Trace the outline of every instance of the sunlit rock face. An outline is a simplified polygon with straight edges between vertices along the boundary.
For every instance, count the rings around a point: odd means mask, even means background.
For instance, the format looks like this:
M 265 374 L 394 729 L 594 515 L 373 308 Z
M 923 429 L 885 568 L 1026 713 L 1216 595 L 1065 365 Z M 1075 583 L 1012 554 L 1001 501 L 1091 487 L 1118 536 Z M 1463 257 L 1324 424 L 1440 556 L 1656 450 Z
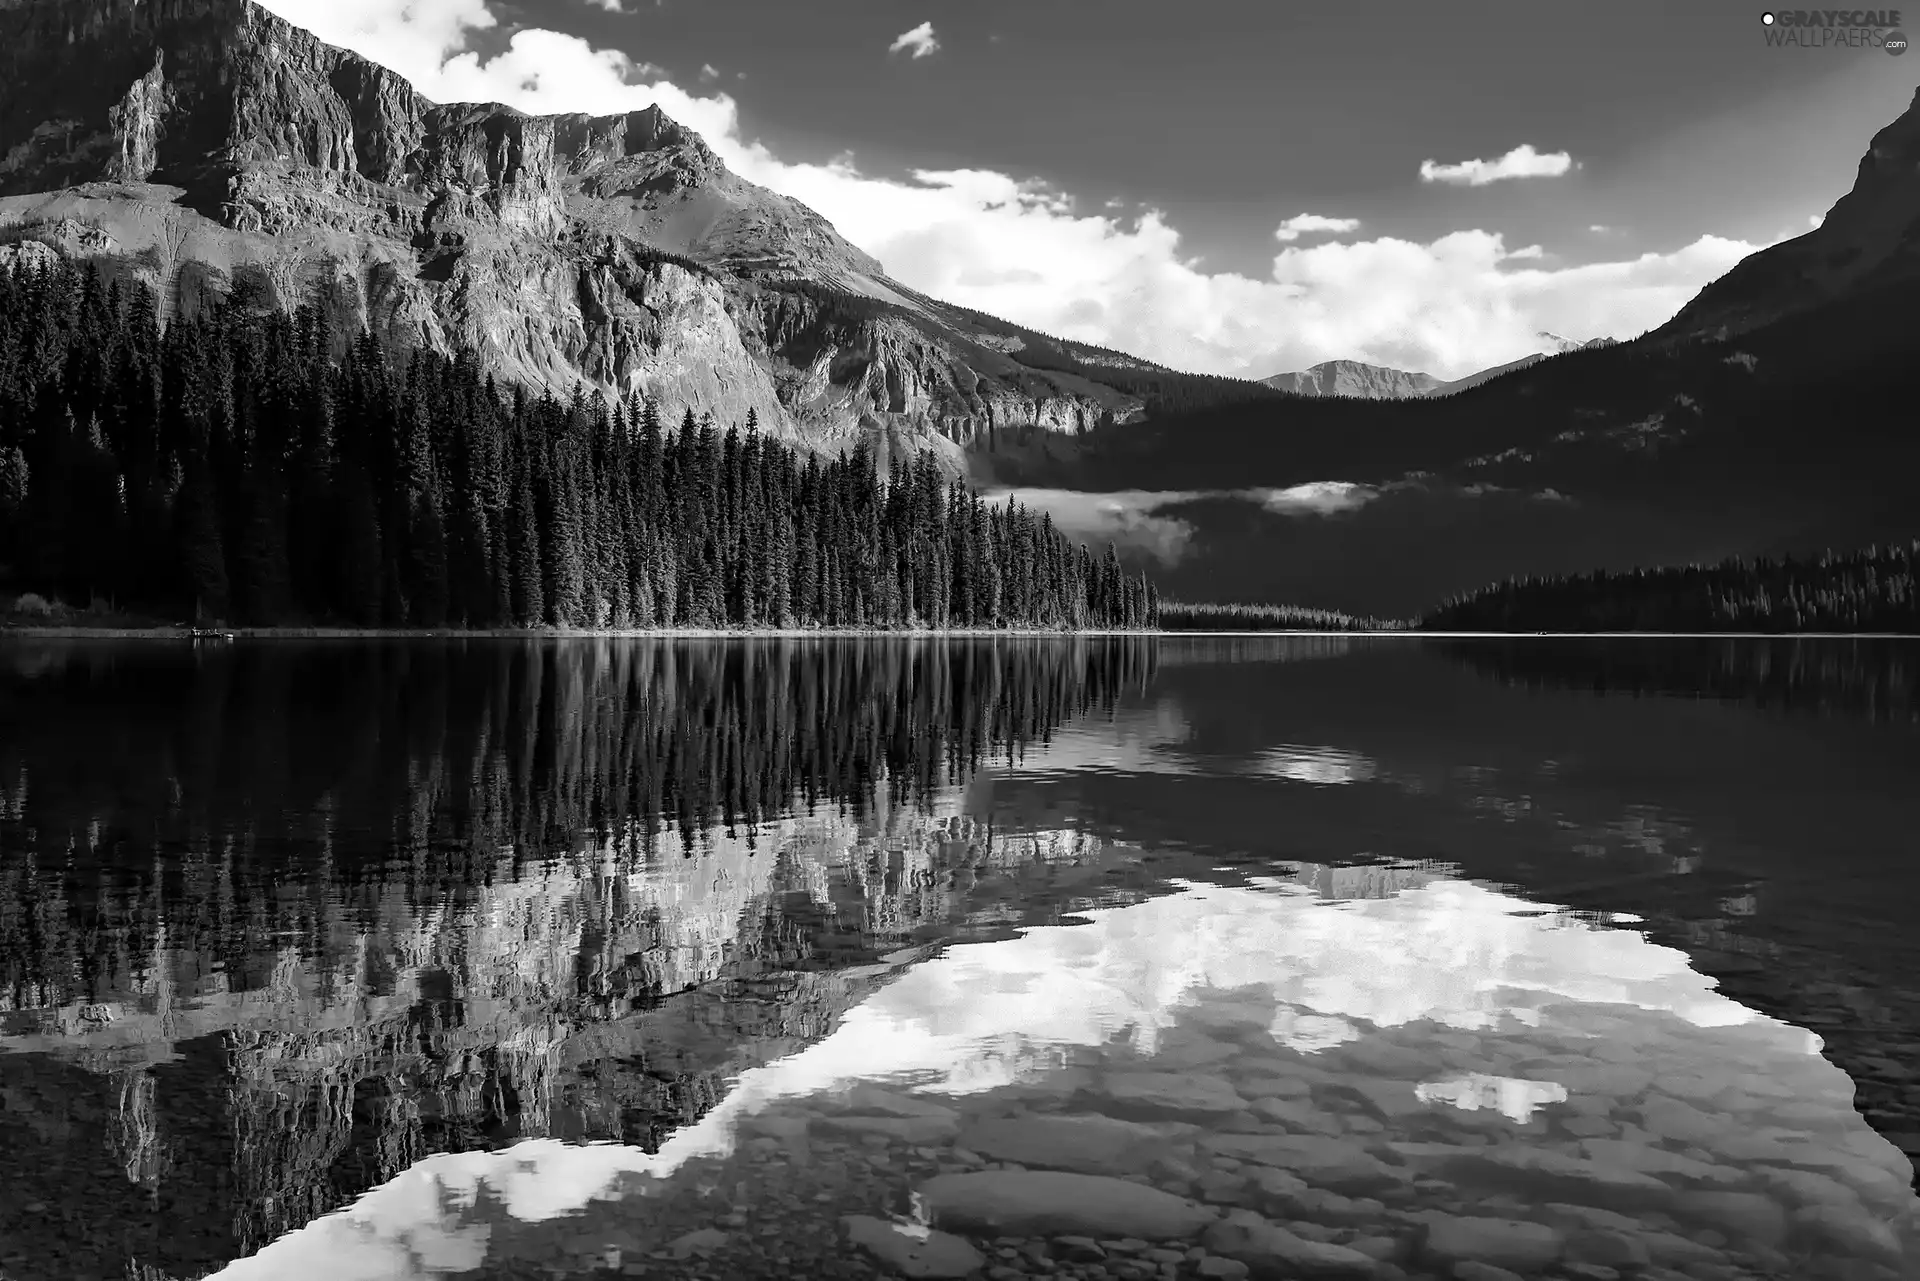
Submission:
M 471 347 L 498 378 L 568 395 L 576 382 L 620 397 L 641 394 L 738 424 L 751 410 L 768 431 L 835 450 L 863 437 L 884 450 L 931 450 L 956 469 L 961 446 L 1003 426 L 1073 431 L 1138 410 L 1139 400 L 1088 380 L 1026 368 L 973 332 L 981 322 L 906 290 L 809 208 L 734 176 L 700 137 L 652 107 L 623 115 L 530 117 L 496 104 L 431 104 L 395 73 L 320 41 L 247 0 L 20 0 L 0 7 L 0 242 L 44 245 L 154 286 L 166 307 L 193 311 L 244 287 L 269 306 L 323 305 L 342 345 L 364 325 L 393 349 Z
M 527 1142 L 497 1153 L 444 1155 L 224 1272 L 222 1276 L 430 1275 L 518 1257 L 577 1257 L 615 1265 L 700 1254 L 708 1268 L 751 1267 L 756 1228 L 778 1228 L 797 1202 L 791 1248 L 976 1265 L 966 1246 L 1029 1266 L 1102 1263 L 1119 1275 L 1150 1277 L 1168 1260 L 1210 1276 L 1601 1275 L 1907 1277 L 1920 1252 L 1920 1214 L 1903 1157 L 1850 1110 L 1851 1082 L 1819 1056 L 1819 1038 L 1742 1009 L 1689 969 L 1683 953 L 1464 883 L 1430 875 L 1384 897 L 1330 897 L 1313 869 L 1246 889 L 1199 886 L 1002 941 L 953 946 L 860 1001 L 823 1041 L 740 1076 L 716 1108 L 653 1151 Z M 861 1219 L 836 1246 L 832 1224 L 841 1204 Z M 731 1187 L 734 1213 L 720 1214 L 702 1189 Z

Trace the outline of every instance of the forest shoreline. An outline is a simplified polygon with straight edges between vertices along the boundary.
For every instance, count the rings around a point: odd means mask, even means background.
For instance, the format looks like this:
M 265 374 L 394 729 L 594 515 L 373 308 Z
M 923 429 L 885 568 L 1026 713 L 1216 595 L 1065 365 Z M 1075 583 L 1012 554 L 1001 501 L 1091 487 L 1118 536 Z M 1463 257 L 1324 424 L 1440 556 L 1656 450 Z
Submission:
M 813 628 L 649 628 L 645 629 L 505 628 L 436 628 L 264 627 L 211 627 L 198 629 L 161 625 L 143 627 L 64 625 L 34 626 L 0 625 L 0 640 L 12 637 L 35 639 L 202 640 L 243 639 L 373 640 L 388 639 L 683 639 L 853 637 L 1017 637 L 1150 636 L 1177 634 L 1150 629 L 884 628 L 827 627 Z
M 1771 639 L 1804 638 L 1920 641 L 1920 633 L 1856 631 L 1444 631 L 1409 628 L 1369 630 L 1317 629 L 1192 630 L 1178 629 L 873 628 L 869 627 L 765 628 L 660 628 L 638 629 L 487 628 L 216 627 L 196 630 L 179 626 L 61 625 L 29 626 L 0 624 L 0 640 L 205 640 L 244 639 L 318 640 L 482 639 L 655 639 L 956 638 L 1055 638 L 1129 636 L 1178 638 L 1329 637 L 1436 639 Z

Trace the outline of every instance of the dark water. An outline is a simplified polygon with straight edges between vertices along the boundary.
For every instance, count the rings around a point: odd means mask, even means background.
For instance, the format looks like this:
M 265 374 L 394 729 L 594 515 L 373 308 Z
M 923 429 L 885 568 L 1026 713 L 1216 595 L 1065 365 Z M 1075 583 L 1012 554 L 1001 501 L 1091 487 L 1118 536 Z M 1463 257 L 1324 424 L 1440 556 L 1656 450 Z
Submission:
M 0 1278 L 188 1278 L 1045 1276 L 1100 1278 L 1909 1278 L 1920 1275 L 1920 1204 L 1906 1152 L 1920 1157 L 1920 647 L 1891 642 L 1086 639 L 981 641 L 8 644 L 0 648 Z

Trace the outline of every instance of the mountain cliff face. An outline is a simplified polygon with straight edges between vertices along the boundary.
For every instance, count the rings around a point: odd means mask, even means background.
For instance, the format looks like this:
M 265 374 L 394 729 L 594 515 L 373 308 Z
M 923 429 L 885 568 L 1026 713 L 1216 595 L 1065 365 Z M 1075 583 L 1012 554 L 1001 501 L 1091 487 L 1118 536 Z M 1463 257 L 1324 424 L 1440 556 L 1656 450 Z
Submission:
M 977 318 L 906 290 L 809 208 L 733 175 L 703 141 L 653 107 L 619 116 L 528 116 L 498 104 L 433 105 L 395 73 L 328 45 L 246 0 L 0 0 L 0 262 L 52 252 L 97 261 L 113 276 L 147 280 L 168 308 L 197 309 L 241 286 L 272 305 L 324 304 L 339 321 L 340 341 L 363 324 L 393 348 L 471 346 L 497 376 L 566 394 L 577 380 L 622 397 L 636 392 L 737 422 L 751 409 L 769 430 L 809 445 L 835 449 L 865 435 L 882 448 L 937 449 L 955 468 L 961 447 L 1006 426 L 1076 431 L 1139 411 L 1139 397 L 1076 373 L 1021 364 L 1017 331 L 982 333 Z
M 1820 225 L 1806 234 L 1754 253 L 1704 289 L 1654 336 L 1665 339 L 1726 338 L 1845 297 L 1882 286 L 1913 281 L 1920 273 L 1920 93 L 1905 111 L 1875 135 L 1860 163 L 1854 186 L 1834 204 Z
M 1428 395 L 1442 381 L 1426 373 L 1405 371 L 1342 359 L 1322 362 L 1302 371 L 1280 374 L 1261 380 L 1270 387 L 1297 395 L 1318 396 L 1348 396 L 1372 399 L 1404 399 Z
M 1447 395 L 1472 387 L 1502 374 L 1530 366 L 1551 355 L 1611 344 L 1614 339 L 1598 338 L 1584 342 L 1563 337 L 1543 330 L 1534 335 L 1543 345 L 1542 351 L 1450 381 L 1443 381 L 1425 373 L 1404 371 L 1350 360 L 1326 361 L 1299 372 L 1280 374 L 1261 380 L 1268 387 L 1298 395 L 1321 397 L 1351 397 L 1376 400 L 1395 400 Z

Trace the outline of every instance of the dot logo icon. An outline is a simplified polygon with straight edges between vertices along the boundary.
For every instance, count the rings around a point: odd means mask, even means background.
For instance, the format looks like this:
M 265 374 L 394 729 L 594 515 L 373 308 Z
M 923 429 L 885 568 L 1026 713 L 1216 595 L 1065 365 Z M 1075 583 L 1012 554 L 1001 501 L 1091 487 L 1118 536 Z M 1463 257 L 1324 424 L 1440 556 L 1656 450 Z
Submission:
M 1906 51 L 1908 42 L 1903 32 L 1897 31 L 1887 31 L 1882 39 L 1882 44 L 1889 55 L 1898 56 Z
M 1772 26 L 1775 22 L 1775 15 L 1770 11 L 1762 13 L 1761 20 L 1764 25 Z

